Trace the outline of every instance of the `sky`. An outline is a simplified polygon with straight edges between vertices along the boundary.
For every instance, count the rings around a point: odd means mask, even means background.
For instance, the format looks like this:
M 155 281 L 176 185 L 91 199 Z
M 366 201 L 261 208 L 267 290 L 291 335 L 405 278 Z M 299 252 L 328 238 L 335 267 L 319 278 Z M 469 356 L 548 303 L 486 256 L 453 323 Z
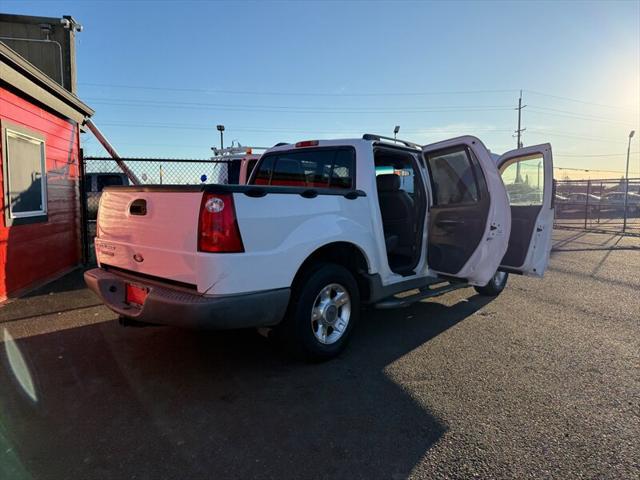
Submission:
M 383 2 L 329 1 L 322 2 L 94 1 L 1 1 L 2 12 L 59 17 L 70 14 L 85 27 L 77 36 L 78 95 L 96 111 L 94 120 L 123 156 L 208 158 L 219 140 L 216 124 L 225 124 L 225 144 L 235 139 L 244 145 L 263 146 L 306 139 L 358 137 L 366 132 L 392 135 L 394 125 L 400 125 L 399 137 L 425 144 L 467 133 L 480 137 L 492 152 L 501 153 L 516 147 L 518 94 L 523 89 L 523 145 L 551 142 L 556 166 L 572 169 L 595 169 L 616 175 L 624 171 L 629 130 L 640 130 L 640 1 L 494 2 Z M 633 139 L 630 171 L 640 176 L 640 131 Z M 86 155 L 107 155 L 88 133 L 83 139 Z

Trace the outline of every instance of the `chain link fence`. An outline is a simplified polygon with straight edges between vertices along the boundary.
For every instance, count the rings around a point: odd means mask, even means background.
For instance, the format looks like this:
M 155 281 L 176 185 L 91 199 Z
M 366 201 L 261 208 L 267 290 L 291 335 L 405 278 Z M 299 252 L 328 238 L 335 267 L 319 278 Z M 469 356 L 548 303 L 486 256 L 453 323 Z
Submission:
M 610 179 L 596 180 L 555 180 L 555 216 L 554 227 L 561 228 L 583 229 L 596 232 L 615 233 L 623 233 L 629 235 L 640 235 L 640 178 L 628 180 L 628 187 L 625 179 L 614 180 Z
M 629 179 L 627 191 L 627 183 L 624 179 L 616 180 L 609 179 L 595 180 L 555 180 L 555 228 L 583 229 L 596 232 L 617 233 L 640 236 L 640 178 Z M 166 184 L 181 185 L 238 183 L 240 171 L 240 162 L 231 160 L 122 158 L 127 166 L 143 184 L 154 185 Z M 102 191 L 105 187 L 115 185 L 129 185 L 130 181 L 120 168 L 114 159 L 106 157 L 84 157 L 83 162 L 84 169 L 83 190 L 84 231 L 85 259 L 90 261 L 93 255 L 93 240 L 95 236 L 98 205 Z
M 238 183 L 241 162 L 229 160 L 193 159 L 161 159 L 139 158 L 123 158 L 121 159 L 142 184 L 153 185 L 174 185 L 219 184 Z M 85 248 L 85 259 L 90 262 L 93 257 L 93 242 L 96 232 L 96 221 L 99 202 L 103 189 L 108 186 L 131 184 L 130 180 L 123 172 L 114 159 L 107 157 L 84 157 L 83 162 L 84 169 L 83 188 L 84 231 L 83 236 Z

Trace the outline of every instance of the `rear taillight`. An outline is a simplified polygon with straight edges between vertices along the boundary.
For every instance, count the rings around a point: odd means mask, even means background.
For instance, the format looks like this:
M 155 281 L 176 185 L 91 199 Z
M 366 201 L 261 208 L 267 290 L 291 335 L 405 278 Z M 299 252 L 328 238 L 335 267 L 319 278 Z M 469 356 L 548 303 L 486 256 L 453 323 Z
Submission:
M 199 217 L 198 247 L 198 251 L 218 253 L 231 253 L 244 252 L 244 249 L 236 217 L 234 204 L 232 194 L 213 194 L 205 193 L 202 200 Z

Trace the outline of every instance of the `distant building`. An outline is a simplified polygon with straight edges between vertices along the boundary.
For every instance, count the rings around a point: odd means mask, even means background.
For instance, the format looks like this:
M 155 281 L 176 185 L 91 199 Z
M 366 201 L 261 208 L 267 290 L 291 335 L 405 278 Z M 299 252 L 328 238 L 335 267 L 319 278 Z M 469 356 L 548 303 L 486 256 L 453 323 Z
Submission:
M 0 301 L 46 282 L 78 266 L 81 262 L 80 143 L 80 129 L 84 119 L 95 113 L 75 95 L 75 61 L 73 57 L 73 34 L 58 20 L 50 35 L 61 47 L 52 48 L 47 41 L 24 47 L 20 41 L 0 41 L 0 157 L 1 161 L 0 200 L 3 212 L 0 222 Z M 21 21 L 12 26 L 7 24 L 8 15 L 0 15 L 0 36 L 22 32 L 23 37 L 37 36 L 39 17 L 17 17 Z M 32 61 L 25 59 L 17 50 L 28 56 Z

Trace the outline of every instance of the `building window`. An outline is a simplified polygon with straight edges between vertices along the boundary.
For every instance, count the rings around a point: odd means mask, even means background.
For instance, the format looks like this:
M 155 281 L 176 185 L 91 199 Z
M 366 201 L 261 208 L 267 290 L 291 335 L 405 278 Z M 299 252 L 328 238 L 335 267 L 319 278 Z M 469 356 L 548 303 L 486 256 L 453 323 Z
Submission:
M 3 160 L 5 216 L 7 226 L 47 221 L 47 203 L 45 142 L 43 137 L 20 127 L 7 125 L 2 129 L 3 143 Z

